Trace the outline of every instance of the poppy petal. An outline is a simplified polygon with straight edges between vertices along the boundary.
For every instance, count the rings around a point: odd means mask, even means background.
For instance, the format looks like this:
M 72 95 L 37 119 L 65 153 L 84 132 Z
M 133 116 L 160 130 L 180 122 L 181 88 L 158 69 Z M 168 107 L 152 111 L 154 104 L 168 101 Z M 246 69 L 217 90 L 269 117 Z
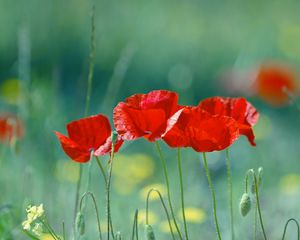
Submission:
M 81 145 L 91 149 L 95 149 L 102 145 L 111 134 L 111 127 L 109 121 L 106 116 L 99 114 L 89 117 L 80 119 L 72 122 L 67 125 L 67 129 L 69 137 L 75 142 Z
M 255 125 L 259 118 L 259 114 L 255 108 L 244 98 L 240 98 L 218 97 L 211 97 L 213 98 L 208 98 L 200 102 L 198 106 L 204 110 L 208 112 L 213 115 L 225 116 L 230 117 L 236 120 L 240 129 L 240 134 L 245 135 L 248 139 L 251 145 L 254 146 L 256 145 L 254 141 L 254 135 L 253 131 L 251 127 Z
M 75 142 L 71 139 L 58 132 L 55 132 L 55 133 L 58 138 L 65 153 L 73 160 L 81 163 L 87 162 L 91 159 L 90 158 L 89 150 L 81 147 Z
M 140 137 L 144 137 L 150 141 L 153 141 L 161 137 L 162 133 L 165 131 L 167 124 L 167 119 L 172 115 L 180 108 L 177 104 L 178 99 L 178 95 L 176 93 L 165 90 L 158 90 L 147 93 L 149 94 L 137 94 L 127 98 L 125 102 L 121 102 L 115 107 L 114 112 L 114 124 L 117 131 L 125 140 L 132 140 Z
M 163 139 L 170 147 L 190 147 L 199 152 L 207 152 L 225 149 L 233 143 L 239 136 L 239 131 L 236 120 L 223 116 L 213 116 L 205 111 L 198 107 L 187 107 L 176 112 L 170 119 L 169 118 L 167 132 L 163 135 Z

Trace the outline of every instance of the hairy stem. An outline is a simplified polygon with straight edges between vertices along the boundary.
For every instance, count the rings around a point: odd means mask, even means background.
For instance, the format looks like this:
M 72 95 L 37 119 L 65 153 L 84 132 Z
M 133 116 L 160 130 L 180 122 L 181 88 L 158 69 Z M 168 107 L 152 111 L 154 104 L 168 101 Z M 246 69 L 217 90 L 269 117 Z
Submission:
M 112 174 L 113 167 L 114 149 L 114 143 L 112 143 L 112 147 L 111 154 L 109 162 L 108 178 L 107 181 L 107 239 L 109 240 L 110 238 L 110 230 L 112 234 L 113 239 L 114 237 L 114 235 L 112 221 L 111 215 L 110 202 L 110 190 Z
M 177 156 L 178 162 L 178 168 L 180 180 L 180 184 L 181 200 L 182 215 L 184 224 L 184 225 L 185 236 L 186 240 L 190 239 L 188 237 L 187 223 L 186 222 L 185 211 L 184 194 L 183 178 L 182 173 L 181 159 L 180 148 L 178 148 Z
M 207 153 L 203 152 L 203 158 L 204 166 L 206 174 L 210 189 L 211 189 L 211 193 L 213 202 L 213 209 L 214 219 L 217 235 L 219 240 L 223 239 L 221 237 L 221 236 L 220 232 L 219 227 L 217 216 L 216 202 L 214 189 L 211 178 L 209 169 L 207 163 L 206 154 Z
M 182 240 L 183 239 L 176 220 L 175 215 L 172 204 L 171 199 L 170 189 L 168 173 L 167 170 L 165 160 L 164 158 L 159 144 L 157 140 L 156 143 L 155 141 L 156 145 L 162 165 L 165 179 L 166 184 L 167 188 L 167 191 L 168 201 L 170 209 L 174 224 L 180 239 Z
M 101 231 L 100 220 L 99 213 L 96 201 L 94 194 L 91 192 L 85 192 L 81 198 L 80 203 L 80 211 L 82 210 L 83 204 L 83 200 L 86 196 L 90 196 L 91 197 L 93 202 L 94 208 L 96 215 L 97 222 L 99 235 L 99 239 L 102 240 L 102 235 Z
M 234 225 L 233 208 L 233 196 L 232 183 L 232 179 L 231 166 L 229 154 L 229 148 L 227 148 L 226 151 L 226 160 L 227 170 L 228 188 L 229 204 L 230 214 L 230 218 L 231 234 L 232 240 L 236 239 L 235 238 L 234 231 Z
M 149 219 L 148 215 L 149 209 L 149 198 L 152 192 L 156 192 L 159 195 L 160 201 L 164 209 L 168 222 L 172 237 L 173 240 L 175 240 L 175 236 L 174 235 L 173 230 L 169 213 L 165 203 L 161 194 L 159 190 L 153 188 L 148 191 L 146 202 L 146 224 L 149 225 Z
M 138 210 L 135 211 L 133 226 L 131 240 L 134 240 L 134 236 L 136 239 L 137 240 L 139 239 L 138 234 Z
M 248 190 L 248 177 L 251 173 L 252 174 L 254 181 L 254 188 L 255 192 L 256 200 L 257 209 L 260 222 L 261 227 L 263 234 L 265 240 L 267 240 L 267 238 L 263 223 L 262 215 L 261 212 L 259 196 L 258 186 L 257 179 L 256 175 L 253 169 L 250 169 L 246 174 L 246 190 Z
M 291 221 L 294 221 L 296 225 L 297 229 L 297 240 L 300 240 L 300 228 L 299 223 L 296 219 L 292 218 L 288 219 L 285 225 L 282 239 L 283 240 L 285 239 L 285 237 L 288 225 Z

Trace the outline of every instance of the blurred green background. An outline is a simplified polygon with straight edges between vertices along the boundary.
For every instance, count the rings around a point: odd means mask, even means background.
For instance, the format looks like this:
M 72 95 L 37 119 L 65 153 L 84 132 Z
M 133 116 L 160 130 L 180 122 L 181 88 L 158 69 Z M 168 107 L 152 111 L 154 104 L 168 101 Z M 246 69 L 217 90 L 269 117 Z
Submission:
M 296 71 L 300 63 L 300 32 L 299 1 L 202 1 L 198 0 L 146 1 L 118 1 L 56 0 L 40 1 L 0 0 L 0 100 L 1 112 L 14 112 L 24 121 L 26 134 L 24 138 L 12 146 L 1 144 L 0 174 L 0 239 L 27 239 L 21 232 L 21 223 L 25 217 L 25 208 L 30 203 L 36 204 L 43 203 L 48 217 L 54 228 L 61 232 L 61 225 L 64 220 L 70 240 L 71 234 L 78 164 L 72 162 L 62 151 L 53 131 L 65 132 L 65 126 L 69 121 L 83 117 L 86 94 L 91 32 L 91 8 L 95 4 L 95 27 L 96 57 L 90 114 L 105 113 L 111 118 L 113 106 L 132 94 L 159 89 L 167 89 L 179 92 L 181 104 L 196 104 L 203 98 L 216 95 L 234 96 L 239 95 L 248 97 L 261 113 L 261 118 L 256 128 L 257 147 L 253 149 L 243 137 L 231 147 L 231 153 L 234 183 L 234 199 L 237 239 L 252 239 L 253 212 L 244 219 L 238 213 L 238 203 L 243 193 L 244 175 L 247 169 L 263 166 L 264 172 L 261 198 L 266 229 L 270 239 L 279 239 L 283 231 L 283 225 L 289 217 L 300 217 L 299 199 L 300 195 L 299 129 L 300 115 L 294 106 L 274 108 L 259 100 L 246 91 L 232 87 L 230 79 L 237 78 L 240 85 L 247 83 L 250 73 L 261 61 L 276 60 L 293 65 Z M 115 228 L 124 234 L 125 239 L 129 239 L 135 209 L 140 209 L 141 224 L 139 233 L 143 232 L 143 217 L 145 206 L 145 187 L 154 184 L 163 184 L 163 177 L 158 157 L 154 145 L 142 139 L 132 143 L 126 143 L 116 158 L 116 167 L 113 179 L 112 211 Z M 191 239 L 215 239 L 209 191 L 199 155 L 186 148 L 183 152 L 186 205 L 190 209 L 189 226 Z M 227 203 L 225 154 L 221 152 L 208 154 L 217 196 L 219 218 L 224 239 L 230 239 Z M 180 213 L 179 184 L 176 162 L 176 150 L 171 150 L 163 145 L 170 173 L 173 198 L 176 212 Z M 165 226 L 166 220 L 158 201 L 154 199 L 151 203 L 152 221 L 158 239 L 171 239 Z M 104 201 L 105 197 L 104 185 L 94 162 L 91 189 L 96 194 L 103 221 L 105 217 Z M 87 239 L 93 239 L 97 230 L 92 208 L 89 204 L 87 210 Z M 87 166 L 84 166 L 84 182 L 81 193 L 85 191 Z M 287 239 L 294 237 L 295 233 L 289 233 Z

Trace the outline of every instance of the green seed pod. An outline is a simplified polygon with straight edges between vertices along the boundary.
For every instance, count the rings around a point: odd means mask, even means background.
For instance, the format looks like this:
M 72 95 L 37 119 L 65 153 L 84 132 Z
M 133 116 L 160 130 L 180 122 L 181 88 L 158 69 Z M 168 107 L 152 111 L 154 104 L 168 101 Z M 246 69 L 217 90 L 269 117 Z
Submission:
M 240 201 L 240 212 L 243 217 L 244 217 L 248 214 L 251 209 L 251 199 L 248 193 L 244 193 Z
M 80 212 L 78 212 L 76 218 L 76 231 L 80 236 L 84 235 L 85 231 L 85 222 L 84 215 Z
M 147 240 L 154 240 L 156 239 L 155 236 L 153 229 L 151 226 L 152 225 L 147 225 L 146 223 L 145 227 L 145 231 L 146 237 Z
M 117 233 L 116 231 L 115 240 L 122 240 L 121 234 L 119 231 Z

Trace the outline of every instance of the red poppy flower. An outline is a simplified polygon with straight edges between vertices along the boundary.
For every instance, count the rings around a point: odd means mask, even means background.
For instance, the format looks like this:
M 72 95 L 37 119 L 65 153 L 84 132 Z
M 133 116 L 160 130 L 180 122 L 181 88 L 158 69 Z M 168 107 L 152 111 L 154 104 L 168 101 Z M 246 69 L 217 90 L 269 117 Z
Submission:
M 3 113 L 1 114 L 0 115 L 0 141 L 3 142 L 10 142 L 15 138 L 19 139 L 23 137 L 24 135 L 24 127 L 22 121 L 15 115 L 11 113 Z
M 204 110 L 208 112 L 213 115 L 227 116 L 232 118 L 237 121 L 239 129 L 241 135 L 245 135 L 249 141 L 252 146 L 256 146 L 254 139 L 255 137 L 253 131 L 252 126 L 254 126 L 258 120 L 259 114 L 255 108 L 244 98 L 237 98 L 215 97 L 211 97 L 213 98 L 208 98 L 200 102 L 198 106 Z
M 266 102 L 274 106 L 281 106 L 287 104 L 289 101 L 289 94 L 296 95 L 298 90 L 297 87 L 296 75 L 294 71 L 289 67 L 282 64 L 276 64 L 265 64 L 261 66 L 258 71 L 256 79 L 254 85 L 254 90 L 259 97 Z
M 150 141 L 154 141 L 159 138 L 165 131 L 167 124 L 167 120 L 180 108 L 177 103 L 178 99 L 177 93 L 164 90 L 156 90 L 145 94 L 139 94 L 133 95 L 125 100 L 125 102 L 121 102 L 115 107 L 114 112 L 114 124 L 117 131 L 125 140 L 132 140 L 141 137 L 145 137 Z
M 165 134 L 163 134 L 163 139 L 170 147 L 191 147 L 198 152 L 207 152 L 223 150 L 232 144 L 239 136 L 239 130 L 236 121 L 232 118 L 224 116 L 214 116 L 203 110 L 199 107 L 185 107 L 174 114 L 168 121 L 168 127 Z
M 69 137 L 67 137 L 58 132 L 55 132 L 58 138 L 65 153 L 73 160 L 77 162 L 86 162 L 90 160 L 91 151 L 94 151 L 94 156 L 99 156 L 104 155 L 111 152 L 111 134 L 112 132 L 110 124 L 106 116 L 100 114 L 92 116 L 74 121 L 68 124 L 67 125 L 67 130 Z M 115 145 L 115 151 L 116 153 L 122 144 L 122 140 L 118 139 Z

